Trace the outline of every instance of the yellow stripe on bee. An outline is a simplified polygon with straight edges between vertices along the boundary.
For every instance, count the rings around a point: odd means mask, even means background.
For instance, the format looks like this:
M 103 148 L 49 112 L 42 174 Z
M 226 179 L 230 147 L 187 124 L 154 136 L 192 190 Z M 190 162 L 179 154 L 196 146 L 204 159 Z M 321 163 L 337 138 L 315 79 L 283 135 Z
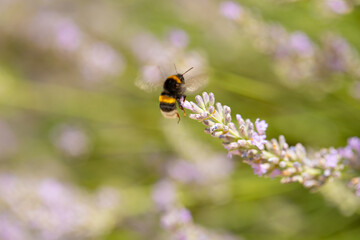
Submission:
M 175 75 L 170 76 L 167 78 L 171 78 L 174 79 L 177 83 L 181 84 L 182 83 L 179 77 Z
M 160 96 L 159 97 L 159 102 L 163 103 L 167 103 L 170 104 L 175 103 L 176 100 L 174 100 L 176 99 L 168 96 L 162 95 Z

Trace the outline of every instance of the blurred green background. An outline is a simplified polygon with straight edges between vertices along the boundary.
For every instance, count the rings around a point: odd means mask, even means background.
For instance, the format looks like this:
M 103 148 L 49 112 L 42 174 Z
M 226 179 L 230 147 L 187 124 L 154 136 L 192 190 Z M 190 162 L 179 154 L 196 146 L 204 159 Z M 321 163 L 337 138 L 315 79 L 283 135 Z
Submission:
M 298 184 L 283 185 L 276 179 L 263 179 L 254 175 L 251 168 L 234 158 L 231 169 L 221 176 L 198 181 L 188 180 L 182 181 L 171 175 L 168 166 L 177 161 L 202 162 L 204 167 L 208 158 L 226 159 L 226 153 L 219 141 L 203 133 L 203 126 L 188 118 L 183 118 L 178 125 L 175 120 L 162 119 L 157 99 L 161 89 L 151 92 L 144 91 L 134 84 L 146 65 L 159 65 L 158 57 L 169 49 L 175 55 L 169 55 L 170 65 L 176 64 L 183 69 L 191 67 L 181 63 L 183 55 L 189 52 L 200 54 L 202 70 L 209 76 L 209 84 L 202 89 L 214 93 L 217 101 L 231 107 L 232 111 L 252 120 L 263 118 L 269 125 L 267 136 L 274 139 L 283 134 L 291 146 L 299 142 L 310 149 L 345 146 L 347 137 L 360 136 L 360 78 L 357 52 L 360 45 L 360 13 L 355 3 L 347 2 L 348 9 L 340 13 L 325 1 L 279 1 L 241 0 L 240 21 L 225 18 L 220 1 L 203 0 L 165 1 L 46 1 L 0 0 L 0 186 L 0 228 L 3 239 L 176 239 L 164 236 L 159 221 L 160 214 L 151 197 L 154 184 L 163 179 L 170 179 L 176 185 L 181 204 L 191 211 L 195 223 L 207 229 L 229 233 L 236 239 L 357 239 L 360 233 L 359 200 L 345 201 L 346 191 L 341 185 L 333 185 L 315 193 L 311 193 Z M 276 35 L 275 40 L 266 39 L 271 26 L 280 26 L 289 34 L 302 31 L 312 43 L 316 57 L 295 55 L 295 64 L 313 57 L 317 63 L 312 69 L 320 66 L 319 56 L 347 62 L 346 68 L 339 70 L 326 69 L 296 81 L 281 72 L 295 72 L 288 63 L 293 56 L 284 60 L 269 50 L 286 44 L 285 35 Z M 40 203 L 32 203 L 33 196 L 43 184 L 44 178 L 64 184 L 57 193 L 62 196 L 66 192 L 81 205 L 88 205 L 95 213 L 81 213 L 83 218 L 95 219 L 101 216 L 106 220 L 84 222 L 83 226 L 72 224 L 65 230 L 56 226 L 50 231 L 43 222 L 58 222 L 57 215 L 45 214 L 50 207 L 41 208 L 45 216 L 30 212 Z M 105 186 L 111 189 L 111 196 L 119 194 L 111 208 L 93 207 L 89 201 Z M 335 34 L 347 40 L 347 48 L 338 54 L 331 48 L 326 48 L 324 40 L 328 34 Z M 270 43 L 266 50 L 253 43 L 260 40 Z M 256 19 L 258 25 L 247 25 L 246 20 Z M 52 187 L 45 191 L 52 196 Z M 328 189 L 339 191 L 334 194 Z

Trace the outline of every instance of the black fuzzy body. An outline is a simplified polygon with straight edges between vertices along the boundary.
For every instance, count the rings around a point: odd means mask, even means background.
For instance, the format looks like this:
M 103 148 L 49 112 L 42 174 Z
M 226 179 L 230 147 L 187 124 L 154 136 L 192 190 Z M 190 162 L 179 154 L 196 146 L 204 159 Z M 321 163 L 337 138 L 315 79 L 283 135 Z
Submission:
M 173 103 L 164 102 L 160 101 L 160 107 L 161 111 L 166 112 L 170 112 L 176 110 L 176 102 L 178 103 L 180 108 L 182 109 L 180 102 L 181 97 L 185 97 L 184 93 L 185 91 L 184 84 L 185 82 L 182 74 L 179 74 L 168 77 L 165 81 L 163 87 L 163 91 L 160 96 L 167 96 L 167 97 L 175 99 L 175 102 Z

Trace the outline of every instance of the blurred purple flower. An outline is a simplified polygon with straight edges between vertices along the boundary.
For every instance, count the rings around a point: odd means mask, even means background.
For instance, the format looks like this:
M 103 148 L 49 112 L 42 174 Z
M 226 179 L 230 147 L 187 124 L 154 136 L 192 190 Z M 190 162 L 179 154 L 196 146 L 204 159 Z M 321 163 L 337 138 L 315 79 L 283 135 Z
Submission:
M 354 157 L 354 154 L 352 148 L 350 146 L 346 146 L 346 147 L 338 149 L 338 152 L 341 157 L 348 159 L 350 159 Z
M 107 209 L 112 209 L 118 206 L 120 199 L 120 195 L 116 188 L 110 187 L 108 187 L 104 186 L 106 187 L 101 187 L 97 192 L 96 197 L 97 203 L 99 207 Z
M 359 153 L 360 153 L 360 138 L 356 137 L 351 137 L 353 138 L 349 138 L 348 141 L 348 146 L 355 150 Z
M 350 46 L 346 40 L 341 37 L 337 36 L 329 35 L 323 40 L 324 42 L 324 47 L 322 53 L 322 57 L 326 68 L 331 71 L 338 72 L 346 72 L 348 69 L 351 60 L 350 59 L 352 55 L 353 52 Z
M 330 153 L 325 156 L 325 163 L 327 167 L 334 168 L 337 166 L 339 160 L 338 153 L 336 150 L 332 150 Z
M 331 11 L 337 14 L 345 14 L 349 12 L 350 10 L 350 9 L 346 1 L 342 0 L 326 0 L 325 4 Z
M 58 148 L 66 154 L 72 157 L 78 157 L 85 154 L 89 151 L 90 145 L 89 139 L 87 135 L 84 130 L 78 127 L 69 125 L 61 125 L 57 126 L 53 132 L 53 141 L 56 147 Z
M 173 179 L 180 182 L 189 184 L 190 183 L 194 183 L 204 185 L 210 185 L 216 182 L 229 176 L 233 169 L 233 164 L 231 160 L 223 157 L 222 155 L 217 155 L 211 158 L 199 159 L 195 162 L 191 162 L 183 160 L 174 161 L 169 164 L 167 168 L 168 175 Z
M 181 182 L 187 183 L 198 180 L 200 174 L 195 165 L 194 164 L 187 161 L 181 160 L 180 160 L 169 164 L 168 168 L 167 168 L 169 176 L 176 180 L 180 181 Z
M 155 203 L 159 208 L 164 209 L 172 205 L 176 202 L 177 199 L 175 186 L 169 181 L 167 180 L 162 180 L 155 184 L 155 185 L 152 192 L 152 198 Z
M 56 38 L 56 42 L 59 48 L 64 50 L 73 51 L 77 49 L 80 45 L 81 41 L 81 32 L 80 30 L 75 23 L 71 20 L 65 19 L 67 20 L 60 21 L 57 25 L 55 30 Z
M 4 212 L 0 213 L 0 239 L 3 240 L 25 240 L 30 239 L 30 236 L 24 230 L 21 226 L 20 222 L 16 221 L 10 215 L 4 214 Z
M 174 208 L 167 212 L 166 213 L 161 219 L 161 224 L 164 229 L 170 229 L 175 228 L 182 225 L 186 224 L 192 221 L 192 217 L 190 211 L 184 208 L 179 208 L 181 209 Z
M 182 30 L 178 29 L 173 29 L 175 30 L 171 30 L 169 34 L 169 39 L 172 44 L 177 47 L 182 49 L 186 47 L 188 45 L 189 39 L 189 38 L 186 32 Z
M 41 182 L 41 183 L 38 189 L 38 194 L 39 196 L 46 205 L 51 206 L 57 205 L 58 203 L 62 202 L 66 202 L 66 198 L 67 194 L 65 187 L 59 182 L 54 180 L 55 179 L 46 179 Z
M 294 50 L 299 54 L 304 55 L 308 55 L 306 56 L 313 54 L 313 48 L 312 43 L 306 34 L 302 32 L 295 32 L 290 35 L 290 47 Z
M 84 49 L 82 56 L 82 70 L 85 77 L 90 80 L 98 80 L 108 76 L 115 76 L 123 72 L 125 66 L 125 62 L 122 56 L 117 52 L 109 45 L 105 43 L 99 42 L 89 46 L 88 48 Z
M 40 179 L 34 178 L 26 178 L 16 175 L 0 174 L 0 202 L 4 202 L 9 206 L 7 210 L 9 214 L 9 218 L 19 219 L 19 224 L 20 230 L 26 233 L 31 233 L 32 237 L 28 236 L 23 238 L 12 237 L 11 240 L 43 239 L 43 240 L 80 239 L 97 238 L 95 237 L 107 230 L 107 226 L 101 226 L 98 221 L 102 222 L 106 222 L 114 218 L 110 213 L 114 212 L 114 208 L 107 208 L 99 207 L 96 201 L 96 196 L 90 196 L 85 192 L 75 187 L 51 178 Z M 0 215 L 0 240 L 4 232 L 1 228 L 4 226 L 1 217 L 2 211 Z M 5 231 L 6 234 L 14 234 L 13 229 L 7 228 L 8 232 Z M 89 230 L 85 232 L 81 231 L 85 226 Z
M 57 50 L 73 51 L 78 49 L 82 42 L 83 35 L 80 29 L 72 19 L 55 12 L 45 11 L 46 12 L 41 12 L 31 19 L 27 28 L 30 37 L 39 47 L 46 48 L 53 48 Z
M 151 84 L 155 84 L 160 80 L 158 79 L 163 79 L 162 73 L 161 72 L 159 66 L 150 65 L 146 65 L 142 67 L 141 70 L 142 79 L 143 79 L 147 82 Z
M 238 3 L 231 1 L 225 1 L 220 4 L 220 13 L 225 17 L 229 19 L 235 20 L 241 17 L 242 12 L 242 8 Z

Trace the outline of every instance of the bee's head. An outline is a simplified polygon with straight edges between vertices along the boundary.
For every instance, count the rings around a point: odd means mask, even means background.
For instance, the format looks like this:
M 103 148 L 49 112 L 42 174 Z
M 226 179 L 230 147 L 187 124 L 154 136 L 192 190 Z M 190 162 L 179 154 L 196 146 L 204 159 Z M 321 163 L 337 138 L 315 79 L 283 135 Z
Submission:
M 183 84 L 185 81 L 183 75 L 184 74 L 178 74 L 180 73 L 176 74 L 176 75 L 181 81 Z
M 174 64 L 176 72 L 177 72 L 176 76 L 180 79 L 182 83 L 186 82 L 184 80 L 183 74 L 184 75 L 188 72 L 194 68 L 192 67 L 183 73 L 182 74 L 178 73 L 176 69 L 176 65 Z

